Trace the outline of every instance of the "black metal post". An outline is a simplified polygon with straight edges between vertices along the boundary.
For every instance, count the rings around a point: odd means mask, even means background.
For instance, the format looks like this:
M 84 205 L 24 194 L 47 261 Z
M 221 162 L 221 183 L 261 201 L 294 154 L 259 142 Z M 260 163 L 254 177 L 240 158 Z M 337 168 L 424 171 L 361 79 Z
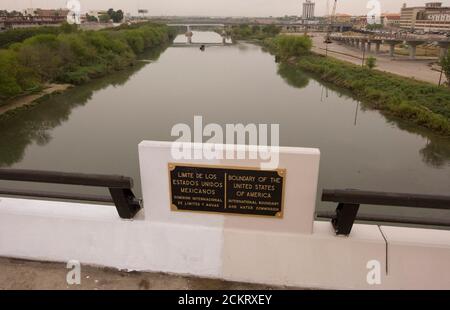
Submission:
M 337 235 L 349 235 L 351 231 L 354 222 L 359 208 L 359 204 L 339 203 L 336 209 L 336 213 L 331 222 L 335 231 Z
M 120 217 L 126 219 L 130 219 L 134 217 L 137 212 L 142 208 L 139 202 L 135 197 L 133 193 L 130 189 L 116 188 L 109 188 L 110 193 Z
M 365 43 L 363 43 L 364 45 L 363 50 L 362 63 L 362 67 L 364 67 L 365 59 L 365 49 L 366 51 Z

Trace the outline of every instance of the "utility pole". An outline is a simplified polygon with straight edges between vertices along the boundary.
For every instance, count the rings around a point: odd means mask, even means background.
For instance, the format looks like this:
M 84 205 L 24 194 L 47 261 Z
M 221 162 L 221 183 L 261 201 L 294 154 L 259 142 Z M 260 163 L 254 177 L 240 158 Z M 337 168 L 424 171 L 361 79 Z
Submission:
M 364 43 L 363 48 L 362 63 L 362 67 L 364 67 L 365 59 L 365 53 L 366 49 L 365 42 L 361 42 L 363 45 Z

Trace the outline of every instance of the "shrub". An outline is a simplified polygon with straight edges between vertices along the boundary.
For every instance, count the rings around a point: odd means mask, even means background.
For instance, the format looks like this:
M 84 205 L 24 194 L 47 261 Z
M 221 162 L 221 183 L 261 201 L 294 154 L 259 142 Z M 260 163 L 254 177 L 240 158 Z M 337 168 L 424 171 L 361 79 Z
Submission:
M 321 79 L 352 91 L 358 99 L 362 100 L 377 109 L 383 110 L 387 113 L 406 120 L 417 125 L 425 127 L 444 135 L 450 135 L 450 90 L 423 82 L 413 80 L 382 72 L 374 71 L 368 76 L 367 70 L 358 66 L 330 58 L 313 55 L 309 55 L 300 58 L 298 62 L 298 67 L 304 70 L 317 74 Z
M 376 64 L 376 60 L 377 61 L 375 57 L 369 56 L 366 60 L 366 66 L 370 69 L 371 69 L 375 68 Z
M 138 54 L 142 53 L 145 49 L 160 46 L 169 41 L 174 36 L 167 26 L 146 23 L 137 25 L 120 27 L 101 31 L 76 31 L 69 25 L 63 27 L 56 33 L 41 33 L 28 37 L 22 43 L 16 42 L 11 44 L 7 50 L 0 50 L 0 100 L 5 100 L 30 89 L 35 88 L 47 82 L 55 81 L 78 84 L 88 81 L 92 78 L 99 77 L 112 71 L 122 69 L 133 64 Z M 35 34 L 35 29 L 30 31 Z
M 442 69 L 447 79 L 447 83 L 450 88 L 450 49 L 445 56 L 441 59 L 440 64 L 442 67 Z
M 310 51 L 312 46 L 312 42 L 310 38 L 306 36 L 297 36 L 285 35 L 281 35 L 276 37 L 272 41 L 268 40 L 264 41 L 274 50 L 274 52 L 278 55 L 284 58 L 296 57 L 308 54 Z

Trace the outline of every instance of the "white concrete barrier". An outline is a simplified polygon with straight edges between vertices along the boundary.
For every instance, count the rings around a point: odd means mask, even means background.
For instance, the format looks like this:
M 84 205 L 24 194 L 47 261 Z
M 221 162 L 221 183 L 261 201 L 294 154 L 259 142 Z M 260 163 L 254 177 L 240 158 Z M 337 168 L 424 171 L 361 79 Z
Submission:
M 144 208 L 134 220 L 123 220 L 119 218 L 114 207 L 97 205 L 0 197 L 0 256 L 50 261 L 61 261 L 78 260 L 83 264 L 98 265 L 130 270 L 157 271 L 249 282 L 314 288 L 399 289 L 437 288 L 450 290 L 450 231 L 355 224 L 349 237 L 336 237 L 330 223 L 313 221 L 312 215 L 316 193 L 319 153 L 310 149 L 280 149 L 280 166 L 287 169 L 285 211 L 283 218 L 267 218 L 220 214 L 213 214 L 171 211 L 169 204 L 167 162 L 175 162 L 168 151 L 169 143 L 143 142 L 139 148 L 144 200 Z M 244 166 L 255 166 L 257 162 L 241 160 L 225 164 Z M 225 163 L 207 161 L 211 165 Z

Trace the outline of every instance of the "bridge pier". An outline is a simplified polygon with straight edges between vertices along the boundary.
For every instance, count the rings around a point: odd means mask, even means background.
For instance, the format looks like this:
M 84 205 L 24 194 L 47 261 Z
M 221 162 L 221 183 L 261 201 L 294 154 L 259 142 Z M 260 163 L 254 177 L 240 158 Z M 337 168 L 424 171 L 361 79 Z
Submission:
M 378 39 L 371 39 L 371 42 L 375 44 L 375 53 L 378 54 L 380 53 L 380 48 L 382 41 Z
M 395 54 L 395 45 L 396 45 L 402 42 L 403 41 L 397 40 L 384 40 L 384 43 L 389 45 L 389 56 L 392 58 L 394 58 Z
M 416 59 L 416 50 L 417 46 L 424 43 L 424 41 L 407 41 L 407 43 L 409 47 L 409 58 L 412 60 Z
M 360 42 L 361 46 L 360 44 L 361 51 L 365 51 L 366 49 L 366 44 L 367 40 L 365 39 L 361 39 Z
M 369 52 L 371 52 L 371 43 L 369 40 L 367 43 L 367 52 L 371 53 Z
M 188 44 L 192 44 L 192 40 L 193 32 L 192 33 L 190 25 L 187 25 L 187 30 L 185 34 L 185 35 L 187 38 L 187 40 Z

